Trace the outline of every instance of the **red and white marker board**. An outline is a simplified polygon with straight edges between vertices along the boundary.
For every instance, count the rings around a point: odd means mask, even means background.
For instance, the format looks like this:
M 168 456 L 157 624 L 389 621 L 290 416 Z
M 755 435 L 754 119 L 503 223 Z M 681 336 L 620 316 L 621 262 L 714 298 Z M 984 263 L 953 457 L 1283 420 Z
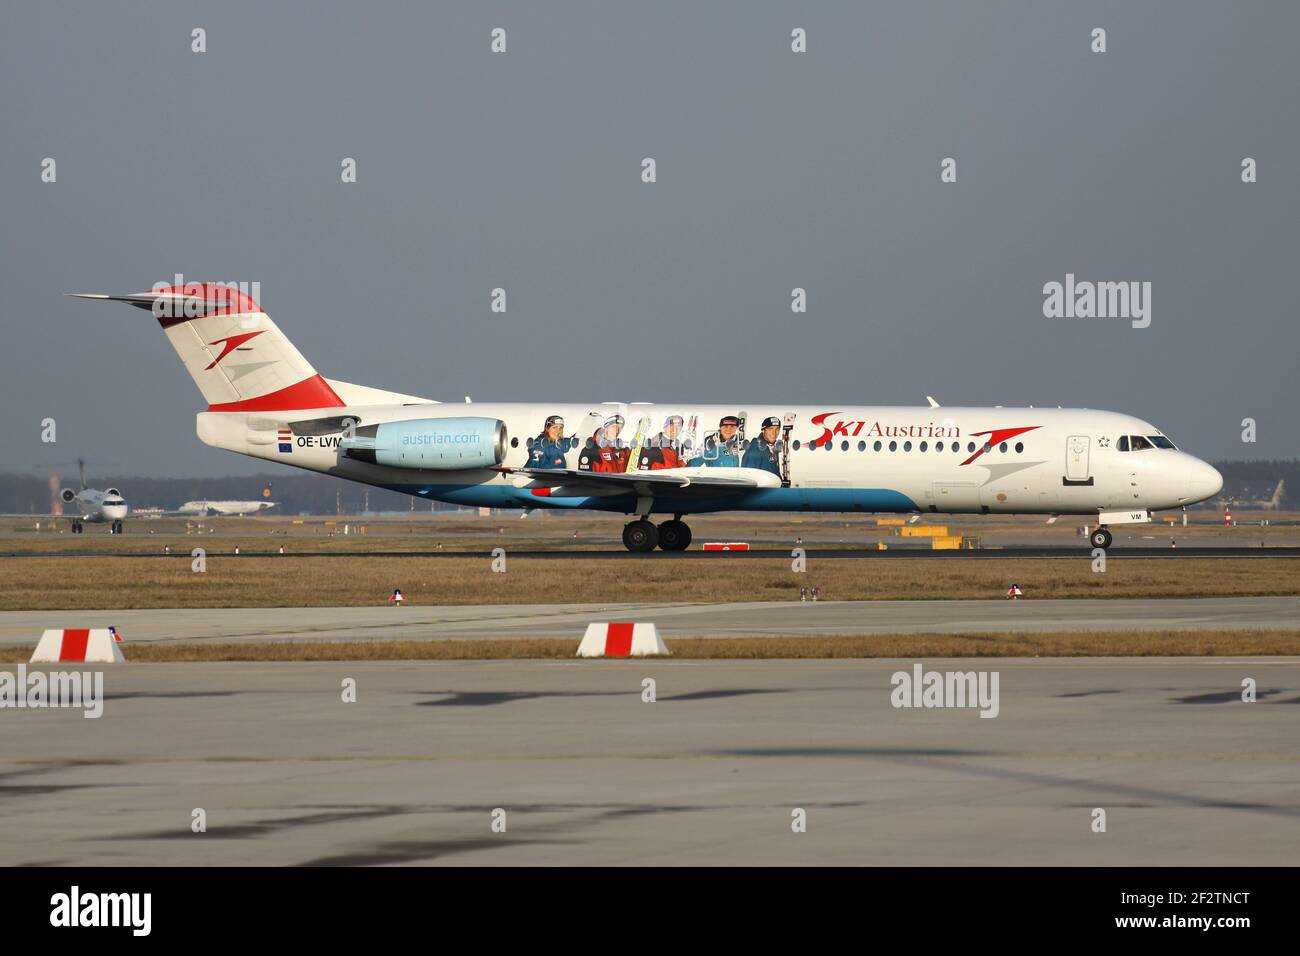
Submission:
M 45 629 L 29 663 L 107 663 L 126 662 L 119 644 L 110 628 L 94 628 L 90 629 Z
M 581 657 L 634 657 L 670 654 L 654 623 L 599 622 L 589 624 L 577 653 Z
M 750 547 L 748 542 L 712 542 L 703 544 L 703 550 L 708 551 L 748 551 Z

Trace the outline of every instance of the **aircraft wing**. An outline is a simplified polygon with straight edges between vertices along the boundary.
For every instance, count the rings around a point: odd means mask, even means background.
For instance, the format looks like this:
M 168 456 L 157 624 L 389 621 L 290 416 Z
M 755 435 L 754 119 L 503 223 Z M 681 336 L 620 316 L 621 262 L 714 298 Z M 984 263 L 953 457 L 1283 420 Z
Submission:
M 780 477 L 755 469 L 698 467 L 613 473 L 584 471 L 573 469 L 500 468 L 493 470 L 516 476 L 515 485 L 522 488 L 562 488 L 565 496 L 619 493 L 646 495 L 664 494 L 713 495 L 745 492 L 765 487 L 780 487 Z

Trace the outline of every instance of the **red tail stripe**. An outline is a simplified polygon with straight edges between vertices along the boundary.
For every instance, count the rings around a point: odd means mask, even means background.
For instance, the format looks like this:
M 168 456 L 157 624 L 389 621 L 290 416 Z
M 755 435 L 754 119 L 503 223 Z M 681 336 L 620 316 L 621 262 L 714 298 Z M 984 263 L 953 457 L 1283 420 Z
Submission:
M 294 385 L 265 395 L 236 402 L 210 405 L 208 412 L 253 412 L 334 407 L 342 407 L 346 405 L 323 378 L 318 374 Z
M 213 283 L 196 283 L 182 285 L 156 286 L 148 291 L 155 293 L 167 293 L 198 298 L 206 302 L 221 303 L 217 307 L 201 316 L 186 315 L 181 304 L 176 304 L 172 312 L 158 316 L 159 322 L 164 329 L 198 318 L 215 315 L 257 313 L 262 311 L 260 305 L 248 295 L 236 288 Z

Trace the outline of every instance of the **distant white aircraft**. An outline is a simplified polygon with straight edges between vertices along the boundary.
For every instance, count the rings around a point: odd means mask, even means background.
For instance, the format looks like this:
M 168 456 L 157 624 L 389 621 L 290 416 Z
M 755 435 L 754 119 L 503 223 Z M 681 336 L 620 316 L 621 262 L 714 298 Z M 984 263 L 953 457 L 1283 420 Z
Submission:
M 207 445 L 426 498 L 479 507 L 593 509 L 633 515 L 622 536 L 631 551 L 684 550 L 692 539 L 684 515 L 730 510 L 747 511 L 1045 514 L 1089 516 L 1093 547 L 1111 545 L 1110 525 L 1149 522 L 1154 510 L 1184 507 L 1217 496 L 1223 479 L 1211 465 L 1180 450 L 1152 424 L 1125 414 L 1084 409 L 992 408 L 907 407 L 834 405 L 639 403 L 443 405 L 435 401 L 321 377 L 250 296 L 229 286 L 193 283 L 138 294 L 80 296 L 125 302 L 153 312 L 209 405 L 197 418 L 197 434 Z M 656 526 L 651 515 L 671 515 Z
M 258 513 L 275 507 L 276 502 L 269 500 L 273 485 L 269 483 L 263 490 L 263 499 L 242 501 L 234 500 L 202 500 L 190 501 L 180 506 L 176 513 L 183 515 L 216 516 L 239 516 Z
M 1271 496 L 1266 499 L 1254 499 L 1220 498 L 1217 503 L 1224 507 L 1234 507 L 1272 511 L 1280 510 L 1282 501 L 1285 495 L 1285 480 L 1279 480 Z

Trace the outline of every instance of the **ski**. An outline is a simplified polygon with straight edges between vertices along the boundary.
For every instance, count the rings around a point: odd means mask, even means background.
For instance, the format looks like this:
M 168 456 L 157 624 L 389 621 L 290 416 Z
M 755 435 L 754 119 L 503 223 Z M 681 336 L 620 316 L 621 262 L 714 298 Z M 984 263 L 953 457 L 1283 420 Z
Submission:
M 698 427 L 698 414 L 692 414 L 689 419 L 688 427 L 683 433 L 680 440 L 680 456 L 683 462 L 689 461 L 694 456 Z
M 648 432 L 651 426 L 651 420 L 650 416 L 643 416 L 638 423 L 636 432 L 630 447 L 630 452 L 625 469 L 626 473 L 638 470 L 640 455 Z
M 781 470 L 782 486 L 786 488 L 791 487 L 790 467 L 791 437 L 796 417 L 796 413 L 786 413 L 784 417 L 781 462 Z

